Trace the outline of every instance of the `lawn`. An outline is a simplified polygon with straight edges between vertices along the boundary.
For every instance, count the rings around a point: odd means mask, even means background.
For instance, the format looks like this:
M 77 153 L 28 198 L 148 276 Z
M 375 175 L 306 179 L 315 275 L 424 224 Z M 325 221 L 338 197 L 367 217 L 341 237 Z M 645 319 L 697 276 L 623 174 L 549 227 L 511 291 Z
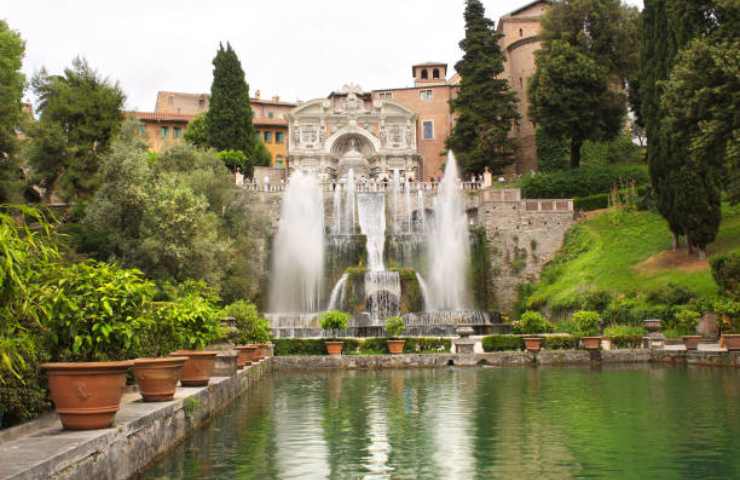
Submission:
M 671 235 L 664 220 L 657 213 L 646 211 L 632 212 L 608 211 L 580 222 L 569 231 L 564 245 L 553 261 L 544 268 L 541 281 L 536 284 L 528 302 L 530 306 L 548 306 L 555 309 L 568 308 L 576 298 L 589 291 L 604 290 L 616 294 L 634 292 L 644 292 L 671 283 L 684 286 L 702 296 L 715 294 L 718 289 L 711 275 L 708 262 L 689 257 L 685 250 L 675 253 L 671 252 Z M 708 249 L 709 256 L 740 249 L 740 206 L 731 207 L 726 204 L 723 209 L 723 219 L 718 238 Z

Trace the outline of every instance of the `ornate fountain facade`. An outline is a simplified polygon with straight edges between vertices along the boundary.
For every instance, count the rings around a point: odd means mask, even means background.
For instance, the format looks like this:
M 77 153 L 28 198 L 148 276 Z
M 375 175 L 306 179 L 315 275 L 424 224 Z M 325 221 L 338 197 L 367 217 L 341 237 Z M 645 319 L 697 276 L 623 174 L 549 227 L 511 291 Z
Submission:
M 357 85 L 346 85 L 338 92 L 334 92 L 327 98 L 316 99 L 299 105 L 287 116 L 291 133 L 289 141 L 289 164 L 291 171 L 309 171 L 317 173 L 322 181 L 341 180 L 352 169 L 358 182 L 364 179 L 390 180 L 393 171 L 398 171 L 402 178 L 420 179 L 421 158 L 416 149 L 416 114 L 400 104 L 389 100 L 373 99 L 371 93 L 365 92 Z

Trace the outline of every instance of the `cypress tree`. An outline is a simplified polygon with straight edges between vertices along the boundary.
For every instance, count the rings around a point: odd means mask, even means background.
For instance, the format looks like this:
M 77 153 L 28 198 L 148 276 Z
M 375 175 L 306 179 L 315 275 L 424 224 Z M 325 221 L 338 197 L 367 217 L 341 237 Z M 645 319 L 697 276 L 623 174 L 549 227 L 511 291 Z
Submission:
M 447 147 L 455 152 L 463 170 L 468 173 L 481 173 L 487 166 L 497 173 L 514 162 L 515 144 L 508 136 L 510 129 L 520 118 L 517 108 L 517 99 L 506 79 L 500 77 L 504 70 L 504 58 L 498 43 L 502 35 L 496 32 L 493 21 L 487 18 L 482 3 L 478 0 L 467 0 L 464 16 L 466 24 L 465 37 L 459 44 L 464 53 L 463 58 L 454 66 L 462 78 L 458 96 L 450 102 L 452 111 L 457 114 L 457 120 L 450 136 L 447 141 Z
M 250 103 L 249 89 L 239 58 L 228 42 L 225 49 L 221 43 L 213 62 L 214 67 L 209 109 L 205 119 L 207 139 L 209 145 L 219 151 L 230 150 L 242 151 L 247 158 L 252 158 L 255 149 L 256 133 L 252 122 L 253 114 Z

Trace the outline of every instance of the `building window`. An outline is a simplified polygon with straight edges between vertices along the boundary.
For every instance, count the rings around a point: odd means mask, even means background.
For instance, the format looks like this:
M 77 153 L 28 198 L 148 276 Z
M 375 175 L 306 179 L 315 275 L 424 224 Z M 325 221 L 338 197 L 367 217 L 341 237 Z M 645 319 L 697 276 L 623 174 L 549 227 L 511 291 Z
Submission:
M 433 121 L 429 120 L 422 122 L 422 135 L 424 140 L 430 140 L 434 139 L 434 130 Z
M 267 117 L 271 119 L 274 117 L 274 113 L 272 111 L 268 111 L 270 112 L 267 112 Z
M 519 84 L 520 88 L 523 88 L 523 78 L 521 77 L 519 77 Z
M 523 29 L 521 28 L 520 27 L 519 32 L 520 37 L 523 37 Z
M 275 161 L 275 167 L 280 169 L 284 169 L 285 167 L 284 157 L 281 155 L 277 155 Z
M 433 79 L 439 79 L 440 77 L 440 72 L 438 68 L 434 68 L 436 69 L 433 69 L 433 73 L 432 75 Z
M 428 78 L 428 73 L 427 69 L 423 69 L 421 72 L 421 79 L 423 80 L 427 80 Z
M 275 133 L 275 139 L 276 143 L 281 144 L 285 143 L 284 142 L 284 132 L 280 131 L 279 131 Z
M 173 137 L 177 139 L 181 137 L 181 135 L 182 129 L 179 127 L 174 127 L 173 130 Z
M 264 134 L 264 142 L 270 144 L 268 143 L 272 143 L 272 131 L 265 131 Z
M 160 128 L 161 138 L 163 139 L 167 139 L 169 132 L 169 127 L 164 126 Z
M 139 133 L 141 136 L 145 136 L 146 135 L 146 131 L 144 126 L 142 125 L 140 125 L 138 131 L 139 129 Z
M 433 94 L 431 89 L 427 89 L 425 90 L 421 90 L 420 93 L 420 98 L 425 101 L 431 101 L 432 99 Z

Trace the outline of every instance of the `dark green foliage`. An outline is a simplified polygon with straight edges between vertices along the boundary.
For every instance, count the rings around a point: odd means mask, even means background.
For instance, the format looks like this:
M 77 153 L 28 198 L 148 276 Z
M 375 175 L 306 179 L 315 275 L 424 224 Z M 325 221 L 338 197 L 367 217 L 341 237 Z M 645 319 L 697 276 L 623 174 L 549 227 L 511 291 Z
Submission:
M 568 156 L 569 152 L 567 140 L 562 138 L 549 135 L 543 128 L 537 126 L 535 137 L 537 151 L 538 169 L 541 172 L 549 172 L 567 169 L 568 165 Z
M 534 311 L 525 311 L 518 321 L 513 322 L 513 333 L 528 334 L 550 333 L 554 331 L 554 326 L 541 313 Z
M 479 310 L 488 311 L 495 309 L 495 301 L 493 285 L 494 280 L 491 265 L 490 246 L 485 229 L 476 227 L 470 230 L 470 234 L 472 239 L 471 246 L 471 267 L 470 271 L 471 279 L 469 283 L 472 287 L 473 298 L 476 306 Z
M 97 188 L 101 180 L 99 173 L 102 158 L 109 150 L 110 145 L 122 122 L 122 109 L 125 97 L 119 86 L 100 76 L 84 59 L 76 58 L 63 75 L 50 75 L 44 70 L 34 76 L 32 82 L 33 90 L 39 100 L 40 122 L 30 130 L 31 143 L 29 153 L 29 158 L 36 180 L 46 191 L 47 197 L 56 190 L 66 199 L 88 198 Z
M 633 142 L 631 137 L 625 134 L 621 134 L 612 140 L 603 142 L 598 142 L 590 141 L 584 142 L 581 152 L 583 166 L 589 166 L 618 164 L 629 163 L 644 163 L 644 150 Z
M 245 172 L 247 165 L 247 159 L 243 152 L 238 150 L 224 150 L 217 153 L 218 158 L 222 160 L 228 169 L 232 171 L 237 171 Z
M 653 304 L 675 305 L 686 304 L 695 299 L 696 295 L 687 288 L 676 284 L 669 283 L 666 285 L 646 292 L 645 297 L 646 301 Z
M 648 302 L 643 298 L 632 298 L 619 298 L 610 303 L 602 314 L 603 318 L 606 323 L 639 326 L 643 325 L 644 320 L 656 318 L 665 320 L 670 314 L 670 308 L 663 304 L 652 304 Z
M 188 142 L 197 147 L 206 148 L 209 146 L 206 126 L 206 113 L 201 113 L 194 118 L 189 122 L 184 135 L 184 139 Z
M 462 78 L 458 96 L 450 102 L 452 111 L 458 116 L 446 147 L 454 151 L 465 173 L 481 173 L 486 166 L 496 173 L 514 162 L 515 146 L 507 134 L 519 118 L 515 93 L 510 88 L 508 81 L 501 75 L 504 70 L 504 57 L 498 42 L 502 35 L 496 31 L 493 21 L 485 17 L 484 7 L 479 0 L 467 0 L 465 12 L 465 38 L 459 43 L 464 57 L 454 66 Z
M 722 293 L 736 299 L 740 299 L 740 253 L 735 252 L 724 255 L 716 256 L 710 259 L 711 268 L 713 277 L 719 286 Z
M 526 198 L 563 198 L 584 197 L 601 193 L 608 193 L 614 185 L 624 184 L 633 181 L 638 186 L 647 184 L 649 180 L 648 174 L 643 165 L 615 165 L 613 166 L 605 166 L 585 167 L 572 171 L 562 171 L 526 176 L 521 180 L 522 195 Z
M 237 336 L 234 340 L 237 344 L 258 343 L 262 343 L 270 340 L 270 326 L 268 321 L 259 312 L 254 304 L 244 300 L 239 300 L 225 307 L 222 312 L 222 316 L 232 317 L 236 320 Z
M 0 410 L 0 429 L 9 427 L 32 419 L 41 413 L 48 410 L 50 406 L 47 396 L 45 380 L 41 374 L 38 365 L 42 359 L 36 358 L 26 358 L 24 367 L 19 370 L 19 378 L 4 371 L 0 371 Z
M 524 350 L 524 342 L 522 337 L 515 335 L 490 335 L 492 336 L 487 336 L 482 339 L 482 346 L 485 352 L 501 351 L 520 350 Z
M 254 116 L 250 104 L 249 87 L 245 80 L 244 72 L 237 55 L 228 42 L 225 49 L 220 43 L 218 51 L 213 61 L 214 68 L 209 107 L 205 120 L 208 145 L 219 151 L 228 150 L 235 150 L 240 151 L 248 158 L 252 158 L 255 150 L 256 134 L 252 121 Z
M 543 348 L 550 350 L 570 350 L 579 348 L 580 337 L 576 335 L 553 335 L 553 336 L 544 336 Z
M 603 193 L 581 197 L 576 197 L 574 200 L 574 209 L 580 211 L 590 211 L 600 209 L 604 209 L 609 207 L 609 193 Z
M 10 29 L 8 25 L 4 20 L 0 20 L 0 203 L 17 202 L 22 200 L 21 195 L 23 187 L 23 175 L 16 157 L 16 152 L 18 148 L 17 131 L 22 124 L 23 116 L 21 101 L 25 84 L 25 76 L 21 70 L 25 47 L 24 42 L 18 33 Z
M 399 272 L 401 286 L 400 313 L 402 314 L 414 312 L 418 312 L 423 310 L 423 299 L 420 286 L 415 271 L 409 268 L 404 268 L 402 269 L 390 269 L 393 270 L 398 270 Z

